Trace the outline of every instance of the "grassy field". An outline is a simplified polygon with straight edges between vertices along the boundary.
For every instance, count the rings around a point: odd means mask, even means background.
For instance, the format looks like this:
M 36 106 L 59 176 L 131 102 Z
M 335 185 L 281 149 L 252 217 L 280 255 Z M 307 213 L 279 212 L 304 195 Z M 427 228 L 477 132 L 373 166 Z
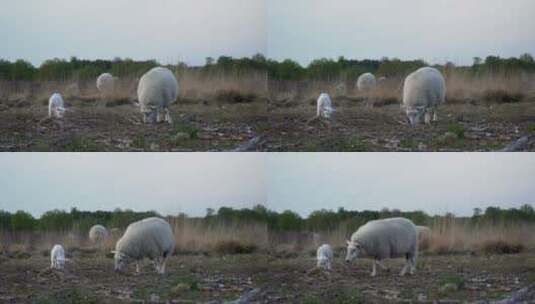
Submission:
M 434 300 L 466 300 L 471 301 L 508 298 L 515 291 L 531 286 L 527 294 L 535 297 L 535 256 L 533 252 L 505 255 L 440 255 L 419 257 L 416 275 L 399 278 L 398 272 L 402 265 L 402 260 L 389 260 L 386 264 L 392 268 L 391 272 L 380 271 L 377 277 L 370 277 L 371 260 L 362 259 L 349 266 L 345 264 L 342 257 L 337 255 L 332 272 L 322 272 L 314 268 L 315 262 L 312 255 L 283 256 L 273 253 L 262 253 L 238 255 L 181 255 L 172 257 L 169 262 L 167 275 L 158 276 L 147 261 L 140 274 L 135 274 L 133 264 L 126 273 L 114 273 L 112 258 L 102 256 L 95 249 L 68 249 L 71 259 L 64 271 L 50 270 L 48 257 L 39 252 L 22 253 L 0 256 L 1 273 L 0 300 L 6 303 L 141 303 L 215 303 L 248 298 L 249 303 L 353 303 L 417 301 L 430 302 Z

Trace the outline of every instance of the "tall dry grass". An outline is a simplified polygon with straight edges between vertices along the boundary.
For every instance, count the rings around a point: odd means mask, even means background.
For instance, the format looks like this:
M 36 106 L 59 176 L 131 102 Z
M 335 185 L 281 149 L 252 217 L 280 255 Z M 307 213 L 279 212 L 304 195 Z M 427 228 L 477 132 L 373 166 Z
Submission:
M 451 69 L 445 75 L 447 90 L 446 103 L 481 103 L 495 102 L 500 103 L 504 102 L 535 101 L 535 74 L 522 72 L 514 73 L 490 73 L 478 75 L 459 69 Z M 391 77 L 378 83 L 377 88 L 367 95 L 355 89 L 355 82 L 342 79 L 336 79 L 328 81 L 313 80 L 293 81 L 270 81 L 270 98 L 275 101 L 290 100 L 296 100 L 300 102 L 305 102 L 316 99 L 320 93 L 329 93 L 331 97 L 361 101 L 369 97 L 374 104 L 378 106 L 395 103 L 401 103 L 404 77 Z M 336 89 L 341 83 L 346 87 L 343 91 Z

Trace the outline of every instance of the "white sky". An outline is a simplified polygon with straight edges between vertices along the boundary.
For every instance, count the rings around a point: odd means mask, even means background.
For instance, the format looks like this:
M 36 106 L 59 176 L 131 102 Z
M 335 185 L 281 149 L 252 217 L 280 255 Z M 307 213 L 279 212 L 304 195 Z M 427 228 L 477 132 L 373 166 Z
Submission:
M 179 60 L 196 65 L 204 63 L 206 57 L 218 57 L 222 55 L 229 55 L 238 57 L 249 56 L 259 52 L 266 53 L 266 15 L 265 0 L 154 0 L 150 1 L 138 0 L 93 0 L 89 1 L 75 0 L 0 0 L 0 58 L 11 59 L 24 58 L 38 65 L 44 60 L 56 57 L 65 58 L 72 56 L 94 59 L 110 59 L 117 57 L 139 59 L 156 59 L 164 63 L 175 63 Z
M 289 58 L 295 59 L 304 64 L 308 64 L 310 60 L 321 57 L 336 58 L 342 55 L 347 58 L 370 59 L 378 59 L 383 56 L 407 59 L 424 59 L 429 62 L 444 62 L 448 60 L 457 63 L 470 64 L 475 56 L 499 55 L 506 57 L 516 56 L 526 52 L 535 53 L 535 1 L 531 0 L 375 0 L 333 0 L 329 1 L 317 0 L 271 0 L 267 3 L 269 8 L 268 21 L 268 52 L 270 57 L 278 59 Z
M 268 199 L 270 208 L 280 211 L 288 209 L 296 211 L 305 216 L 313 210 L 345 208 L 351 210 L 379 210 L 385 207 L 391 209 L 395 208 L 406 211 L 421 210 L 431 214 L 442 214 L 449 212 L 459 215 L 472 215 L 473 208 L 478 207 L 498 206 L 504 208 L 517 207 L 524 203 L 535 204 L 535 153 L 269 153 L 267 168 Z
M 347 58 L 378 59 L 384 56 L 406 59 L 424 59 L 432 63 L 450 61 L 470 65 L 474 56 L 498 55 L 504 57 L 517 56 L 526 52 L 535 53 L 535 1 L 531 0 L 354 0 L 168 0 L 90 0 L 0 0 L 0 58 L 12 60 L 23 58 L 37 64 L 54 57 L 67 58 L 74 56 L 91 59 L 100 58 L 129 57 L 135 59 L 156 59 L 163 63 L 175 63 L 180 60 L 192 65 L 204 64 L 206 57 L 218 57 L 222 55 L 237 57 L 250 56 L 259 52 L 276 59 L 292 58 L 305 65 L 315 58 L 326 57 L 335 58 L 342 55 Z
M 73 206 L 81 210 L 112 210 L 117 207 L 142 211 L 155 210 L 164 215 L 184 212 L 190 215 L 204 215 L 207 207 L 217 209 L 222 206 L 241 208 L 266 203 L 263 154 L 257 153 L 75 153 L 1 153 L 0 158 L 0 209 L 11 211 L 22 210 L 28 211 L 37 216 L 45 212 L 56 208 L 68 210 Z
M 282 211 L 289 209 L 306 216 L 313 210 L 345 208 L 352 210 L 379 210 L 384 207 L 405 210 L 422 210 L 432 214 L 451 212 L 457 215 L 471 215 L 474 207 L 498 206 L 504 208 L 517 207 L 524 203 L 535 204 L 535 153 L 1 153 L 0 158 L 0 208 L 11 212 L 21 209 L 38 216 L 47 210 L 77 208 L 83 210 L 112 210 L 117 207 L 142 211 L 155 210 L 165 215 L 183 212 L 193 216 L 204 215 L 207 207 L 217 209 L 222 206 L 241 208 L 262 204 L 273 210 Z

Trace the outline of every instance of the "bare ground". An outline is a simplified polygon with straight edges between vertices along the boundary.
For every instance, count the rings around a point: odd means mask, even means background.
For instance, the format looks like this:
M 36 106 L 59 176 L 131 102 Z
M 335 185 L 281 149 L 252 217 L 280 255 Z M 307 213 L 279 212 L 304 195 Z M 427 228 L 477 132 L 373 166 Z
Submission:
M 406 118 L 398 103 L 375 107 L 366 107 L 362 102 L 351 99 L 337 98 L 333 102 L 337 111 L 334 122 L 330 127 L 317 121 L 306 124 L 315 114 L 315 100 L 295 102 L 276 102 L 269 105 L 270 126 L 267 147 L 268 151 L 496 151 L 505 148 L 509 143 L 527 135 L 535 134 L 535 103 L 531 100 L 513 103 L 466 103 L 444 104 L 439 109 L 439 120 L 431 125 L 412 127 L 405 123 Z M 535 151 L 535 143 L 531 142 L 524 150 Z
M 105 257 L 99 257 L 93 252 L 76 251 L 64 271 L 49 270 L 49 258 L 39 253 L 15 258 L 0 257 L 0 303 L 127 303 L 219 303 L 241 299 L 245 303 L 355 303 L 416 302 L 429 303 L 435 300 L 447 300 L 452 303 L 509 298 L 516 291 L 529 287 L 521 294 L 526 303 L 535 303 L 535 253 L 527 253 L 512 255 L 481 256 L 461 255 L 426 256 L 419 258 L 417 274 L 399 278 L 398 272 L 404 262 L 400 260 L 389 260 L 390 272 L 380 271 L 377 277 L 370 277 L 371 261 L 363 259 L 351 265 L 343 264 L 341 256 L 335 260 L 333 272 L 322 272 L 314 269 L 314 259 L 310 256 L 282 258 L 267 254 L 220 256 L 189 255 L 172 257 L 168 264 L 167 274 L 163 276 L 156 275 L 147 261 L 140 275 L 134 273 L 133 264 L 126 273 L 113 273 L 113 259 Z
M 110 107 L 94 102 L 74 101 L 70 108 L 74 110 L 61 119 L 47 119 L 47 106 L 37 102 L 20 104 L 0 110 L 0 151 L 223 151 L 232 150 L 263 133 L 266 127 L 265 102 L 259 101 L 249 103 L 233 104 L 200 102 L 175 104 L 171 109 L 174 121 L 173 125 L 165 124 L 145 125 L 137 108 L 131 104 L 127 104 Z

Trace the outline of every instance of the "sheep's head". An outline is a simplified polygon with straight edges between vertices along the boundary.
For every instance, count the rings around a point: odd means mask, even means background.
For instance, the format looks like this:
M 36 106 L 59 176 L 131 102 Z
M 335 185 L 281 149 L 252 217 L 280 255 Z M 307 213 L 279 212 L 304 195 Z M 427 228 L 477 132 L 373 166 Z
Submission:
M 64 107 L 57 107 L 55 111 L 56 111 L 56 116 L 59 118 L 63 118 L 65 114 L 66 110 Z
M 361 253 L 362 252 L 362 248 L 360 244 L 356 242 L 350 241 L 348 239 L 347 244 L 347 252 L 345 260 L 348 263 L 356 259 Z
M 112 251 L 112 253 L 114 253 L 115 266 L 114 269 L 116 272 L 120 272 L 124 271 L 124 270 L 128 264 L 130 262 L 131 258 L 125 254 L 119 251 Z
M 63 269 L 65 264 L 66 259 L 64 258 L 60 258 L 56 260 L 57 262 L 58 267 L 59 269 Z
M 410 125 L 415 126 L 421 123 L 424 117 L 425 113 L 425 107 L 421 106 L 422 107 L 407 107 L 406 110 L 406 114 L 409 121 Z
M 141 107 L 141 111 L 143 116 L 143 122 L 146 124 L 152 124 L 156 123 L 157 117 L 157 112 L 156 108 L 150 107 Z

